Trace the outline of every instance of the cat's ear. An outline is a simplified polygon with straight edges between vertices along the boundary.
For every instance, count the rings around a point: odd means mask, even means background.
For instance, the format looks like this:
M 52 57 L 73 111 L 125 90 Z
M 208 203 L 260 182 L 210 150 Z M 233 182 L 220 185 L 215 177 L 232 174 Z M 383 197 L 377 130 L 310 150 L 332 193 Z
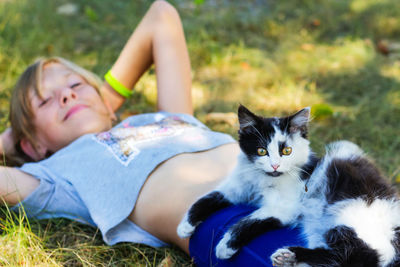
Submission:
M 240 125 L 240 129 L 241 131 L 249 127 L 254 126 L 255 126 L 258 118 L 258 116 L 257 116 L 247 109 L 245 106 L 241 105 L 240 105 L 238 109 L 238 117 Z
M 306 107 L 295 114 L 289 117 L 290 123 L 290 130 L 289 128 L 290 133 L 294 133 L 295 132 L 300 131 L 303 137 L 307 137 L 307 126 L 310 119 L 310 107 Z

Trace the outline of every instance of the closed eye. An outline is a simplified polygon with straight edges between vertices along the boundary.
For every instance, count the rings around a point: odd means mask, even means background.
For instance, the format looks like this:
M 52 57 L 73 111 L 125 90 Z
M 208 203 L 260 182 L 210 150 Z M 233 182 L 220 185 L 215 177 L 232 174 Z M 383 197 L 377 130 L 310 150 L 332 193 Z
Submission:
M 43 106 L 50 101 L 50 98 L 47 98 L 43 100 L 42 101 L 39 105 L 39 108 Z
M 77 87 L 81 85 L 81 83 L 75 83 L 70 86 L 72 89 Z

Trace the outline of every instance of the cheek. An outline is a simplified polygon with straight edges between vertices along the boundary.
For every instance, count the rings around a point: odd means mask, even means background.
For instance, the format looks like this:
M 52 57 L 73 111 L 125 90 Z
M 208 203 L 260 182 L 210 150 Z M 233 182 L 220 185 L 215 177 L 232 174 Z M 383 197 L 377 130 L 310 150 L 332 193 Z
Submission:
M 79 97 L 85 99 L 87 99 L 85 100 L 94 104 L 103 103 L 102 99 L 98 92 L 92 87 L 87 85 L 85 88 L 80 89 L 79 93 Z
M 43 144 L 47 146 L 49 150 L 54 151 L 58 149 L 59 145 L 65 143 L 65 140 L 69 133 L 66 129 L 64 129 L 58 121 L 55 112 L 49 112 L 39 112 L 36 117 L 34 123 L 35 125 L 36 135 L 39 141 Z
M 41 145 L 45 146 L 47 149 L 54 152 L 58 150 L 59 148 L 60 143 L 63 143 L 59 140 L 64 136 L 55 128 L 50 126 L 45 129 L 37 129 L 37 139 Z
M 269 171 L 271 169 L 270 164 L 271 166 L 270 162 L 270 158 L 268 156 L 264 156 L 262 157 L 258 157 L 254 162 L 256 167 L 264 170 L 268 170 Z
M 293 168 L 293 166 L 297 165 L 296 162 L 296 157 L 293 152 L 291 154 L 286 156 L 284 155 L 282 156 L 281 161 L 280 167 L 282 171 L 287 171 Z
M 40 112 L 35 115 L 34 123 L 35 127 L 38 132 L 46 132 L 50 131 L 54 128 L 56 120 L 55 119 L 55 112 L 51 111 L 47 111 L 49 112 Z
M 101 117 L 105 117 L 110 118 L 109 111 L 106 106 L 101 97 L 96 93 L 94 93 L 95 95 L 92 94 L 87 96 L 86 98 L 88 103 L 94 111 L 98 113 Z
M 306 163 L 308 159 L 310 152 L 309 143 L 307 140 L 303 139 L 299 139 L 298 141 L 293 144 L 293 150 L 291 154 L 292 155 L 287 156 L 290 158 L 293 165 L 302 165 Z

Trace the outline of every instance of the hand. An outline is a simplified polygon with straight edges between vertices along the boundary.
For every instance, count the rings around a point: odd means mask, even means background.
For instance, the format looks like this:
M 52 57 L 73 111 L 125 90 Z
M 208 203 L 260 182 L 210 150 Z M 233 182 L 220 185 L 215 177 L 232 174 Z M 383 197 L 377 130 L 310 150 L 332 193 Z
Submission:
M 0 153 L 3 154 L 3 153 L 7 155 L 13 154 L 15 153 L 14 142 L 12 134 L 12 130 L 11 128 L 7 128 L 0 136 Z

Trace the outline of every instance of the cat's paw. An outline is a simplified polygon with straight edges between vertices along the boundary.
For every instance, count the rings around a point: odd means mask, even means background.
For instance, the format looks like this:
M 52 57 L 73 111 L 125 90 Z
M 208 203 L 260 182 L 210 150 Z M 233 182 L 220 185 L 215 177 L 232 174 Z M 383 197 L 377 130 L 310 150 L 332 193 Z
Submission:
M 186 215 L 183 220 L 180 223 L 177 228 L 177 233 L 179 237 L 183 238 L 187 238 L 191 236 L 195 230 L 196 227 L 194 225 L 190 224 L 188 220 Z
M 222 238 L 216 247 L 216 257 L 220 259 L 228 259 L 232 257 L 237 251 L 237 249 L 234 249 L 228 246 L 228 242 L 230 241 L 231 237 L 230 233 L 225 233 L 224 237 Z
M 290 267 L 297 266 L 296 263 L 296 258 L 295 253 L 294 253 L 288 249 L 282 248 L 280 249 L 279 249 L 274 253 L 272 254 L 270 258 L 272 262 L 273 266 L 282 267 Z

